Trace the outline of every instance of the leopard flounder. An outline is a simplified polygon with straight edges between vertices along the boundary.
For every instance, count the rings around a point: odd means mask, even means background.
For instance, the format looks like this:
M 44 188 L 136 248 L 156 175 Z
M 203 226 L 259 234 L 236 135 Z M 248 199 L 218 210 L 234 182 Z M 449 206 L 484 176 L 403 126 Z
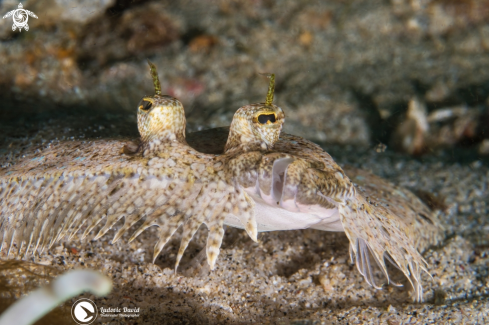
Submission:
M 124 224 L 115 235 L 114 241 L 118 240 L 130 227 L 144 217 L 144 222 L 131 238 L 133 239 L 150 226 L 159 225 L 159 238 L 154 249 L 154 259 L 176 230 L 182 225 L 183 236 L 177 259 L 177 266 L 189 242 L 202 223 L 209 227 L 207 251 L 208 260 L 212 268 L 216 261 L 224 232 L 223 221 L 230 213 L 239 219 L 252 238 L 256 240 L 256 229 L 252 204 L 245 192 L 237 189 L 226 180 L 224 161 L 217 156 L 200 153 L 188 146 L 185 140 L 186 121 L 182 104 L 177 99 L 162 95 L 154 66 L 151 65 L 156 95 L 144 97 L 138 105 L 138 127 L 141 137 L 137 145 L 130 141 L 112 140 L 80 141 L 62 142 L 48 147 L 36 154 L 28 155 L 17 164 L 0 171 L 0 240 L 2 247 L 7 249 L 7 255 L 16 253 L 22 256 L 37 252 L 41 253 L 63 237 L 73 237 L 79 230 L 83 230 L 82 238 L 87 237 L 101 221 L 106 220 L 94 239 L 101 237 L 119 220 L 124 217 Z
M 327 153 L 315 144 L 299 137 L 280 133 L 285 118 L 282 109 L 273 104 L 273 80 L 272 76 L 266 103 L 243 106 L 237 111 L 230 127 L 194 133 L 185 137 L 185 118 L 182 103 L 171 97 L 162 95 L 154 66 L 151 66 L 156 94 L 142 99 L 138 106 L 138 126 L 141 136 L 139 144 L 121 140 L 77 141 L 56 144 L 35 155 L 29 156 L 16 165 L 0 172 L 0 238 L 2 245 L 6 244 L 9 254 L 13 245 L 21 255 L 43 250 L 64 236 L 72 236 L 82 228 L 84 238 L 106 219 L 95 238 L 101 237 L 124 216 L 124 224 L 115 235 L 115 242 L 138 221 L 143 219 L 142 226 L 131 236 L 131 241 L 150 226 L 159 225 L 159 238 L 153 251 L 156 258 L 175 231 L 182 225 L 183 235 L 176 263 L 176 268 L 188 244 L 203 222 L 209 229 L 206 249 L 209 265 L 214 268 L 224 233 L 224 225 L 242 228 L 256 241 L 258 231 L 267 231 L 311 228 L 332 231 L 345 231 L 350 241 L 352 258 L 367 281 L 375 287 L 370 264 L 370 254 L 387 276 L 384 258 L 390 259 L 410 280 L 415 290 L 415 300 L 423 299 L 419 272 L 426 269 L 424 260 L 418 252 L 439 239 L 438 225 L 431 211 L 409 191 L 397 187 L 375 176 L 353 168 L 342 170 Z
M 281 133 L 284 120 L 284 112 L 273 104 L 269 89 L 269 97 L 266 103 L 248 105 L 240 108 L 235 114 L 230 129 L 224 128 L 209 130 L 188 137 L 189 142 L 196 147 L 203 134 L 217 140 L 227 138 L 223 153 L 228 157 L 227 168 L 234 185 L 245 190 L 254 201 L 258 231 L 301 229 L 310 228 L 329 231 L 344 231 L 350 241 L 351 258 L 368 283 L 377 288 L 372 272 L 371 259 L 376 262 L 389 280 L 384 257 L 406 274 L 414 289 L 414 300 L 422 301 L 421 270 L 427 271 L 426 264 L 419 252 L 436 243 L 442 238 L 441 228 L 435 212 L 430 210 L 423 202 L 408 190 L 398 187 L 370 173 L 351 167 L 343 169 L 335 163 L 331 156 L 317 145 L 300 137 Z M 223 144 L 216 142 L 207 151 L 218 153 Z M 238 228 L 239 223 L 226 222 Z

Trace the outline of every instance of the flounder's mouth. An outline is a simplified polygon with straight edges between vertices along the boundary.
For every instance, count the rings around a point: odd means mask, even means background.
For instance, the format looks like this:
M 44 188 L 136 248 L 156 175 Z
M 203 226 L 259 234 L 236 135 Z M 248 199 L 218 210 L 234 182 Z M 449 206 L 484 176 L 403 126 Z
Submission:
M 294 162 L 295 158 L 285 157 L 274 160 L 272 170 L 269 176 L 257 181 L 255 186 L 244 189 L 253 199 L 256 205 L 255 209 L 258 232 L 264 231 L 287 230 L 311 228 L 332 231 L 344 231 L 339 217 L 337 206 L 329 206 L 327 207 L 316 204 L 301 203 L 298 199 L 298 191 L 300 191 L 298 184 L 291 184 L 287 178 L 291 176 L 288 172 L 289 166 Z M 264 192 L 259 183 L 264 182 L 270 182 L 269 193 Z

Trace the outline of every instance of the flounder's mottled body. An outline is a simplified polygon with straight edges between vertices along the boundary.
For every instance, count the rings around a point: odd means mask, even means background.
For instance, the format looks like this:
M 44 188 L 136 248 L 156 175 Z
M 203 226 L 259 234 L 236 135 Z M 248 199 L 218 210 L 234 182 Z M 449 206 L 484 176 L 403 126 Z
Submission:
M 410 280 L 415 290 L 415 300 L 422 300 L 420 270 L 426 270 L 425 262 L 418 251 L 439 240 L 438 227 L 432 212 L 412 194 L 368 173 L 352 168 L 342 170 L 326 152 L 311 142 L 291 135 L 281 134 L 284 115 L 281 109 L 271 103 L 270 93 L 266 103 L 244 106 L 235 114 L 230 129 L 207 131 L 185 138 L 185 119 L 181 105 L 176 99 L 161 95 L 155 80 L 156 96 L 143 98 L 139 105 L 138 120 L 141 142 L 137 145 L 118 140 L 59 143 L 0 172 L 0 241 L 11 249 L 14 244 L 21 255 L 50 246 L 64 236 L 72 236 L 82 228 L 84 238 L 104 219 L 105 222 L 94 239 L 103 235 L 119 220 L 124 217 L 124 224 L 114 236 L 116 241 L 138 221 L 143 219 L 143 224 L 132 236 L 131 241 L 149 226 L 158 225 L 160 230 L 154 253 L 155 259 L 178 227 L 183 227 L 183 236 L 177 259 L 177 266 L 189 242 L 202 223 L 208 226 L 207 257 L 212 269 L 215 264 L 224 233 L 224 224 L 245 229 L 252 239 L 256 240 L 258 231 L 266 231 L 311 228 L 332 231 L 344 231 L 350 240 L 352 256 L 359 270 L 370 284 L 375 286 L 370 265 L 370 253 L 387 276 L 384 255 L 401 269 Z
M 83 227 L 83 239 L 102 221 L 106 221 L 95 238 L 102 236 L 119 220 L 124 217 L 124 223 L 115 236 L 115 241 L 140 219 L 144 217 L 144 223 L 135 233 L 133 238 L 152 225 L 160 226 L 160 238 L 155 247 L 155 258 L 177 228 L 183 224 L 183 237 L 178 259 L 179 260 L 190 240 L 201 224 L 205 223 L 209 229 L 209 255 L 211 261 L 215 261 L 224 231 L 223 222 L 226 217 L 239 220 L 245 226 L 251 222 L 249 234 L 256 239 L 256 227 L 253 220 L 252 204 L 246 194 L 233 186 L 227 180 L 223 158 L 200 153 L 191 148 L 178 142 L 152 144 L 153 151 L 145 150 L 145 154 L 129 156 L 120 153 L 122 147 L 131 143 L 115 140 L 68 142 L 56 144 L 41 152 L 41 158 L 26 157 L 22 162 L 0 173 L 0 200 L 1 204 L 0 241 L 10 247 L 13 242 L 23 256 L 29 247 L 33 250 L 48 247 L 64 236 L 72 236 Z
M 319 215 L 328 210 L 336 211 L 319 223 L 299 226 L 296 224 L 294 229 L 309 228 L 332 231 L 345 231 L 351 243 L 352 259 L 368 283 L 378 288 L 373 278 L 370 254 L 388 278 L 384 257 L 401 269 L 413 286 L 416 300 L 422 300 L 421 271 L 427 271 L 426 263 L 418 251 L 423 251 L 429 246 L 438 243 L 442 236 L 435 212 L 431 211 L 421 200 L 408 190 L 398 187 L 368 172 L 352 167 L 342 168 L 336 164 L 330 155 L 317 145 L 300 137 L 281 133 L 279 140 L 274 144 L 273 148 L 265 151 L 254 151 L 238 154 L 228 164 L 233 174 L 232 179 L 245 189 L 254 197 L 253 192 L 260 198 L 275 197 L 267 203 L 292 211 Z M 226 127 L 203 132 L 216 139 L 221 139 L 229 132 Z M 280 185 L 273 178 L 273 168 L 279 160 L 286 161 L 275 174 L 281 178 Z M 258 230 L 285 230 L 288 222 L 283 220 L 282 228 L 274 229 L 263 229 L 258 218 Z M 207 151 L 218 153 L 222 145 L 217 143 Z M 271 195 L 274 184 L 280 193 Z M 201 137 L 191 136 L 192 141 Z
M 56 241 L 65 236 L 72 236 L 83 228 L 83 239 L 101 222 L 106 220 L 94 239 L 101 237 L 123 217 L 124 223 L 115 236 L 114 241 L 119 239 L 129 228 L 143 217 L 144 222 L 130 240 L 152 225 L 160 226 L 159 239 L 155 246 L 154 259 L 179 226 L 183 227 L 183 237 L 177 260 L 177 266 L 189 242 L 202 223 L 209 227 L 207 254 L 211 267 L 215 263 L 224 232 L 223 221 L 231 213 L 251 230 L 250 235 L 256 240 L 256 227 L 253 222 L 253 209 L 245 193 L 234 187 L 226 179 L 224 170 L 225 166 L 220 157 L 199 153 L 185 143 L 185 117 L 182 104 L 177 100 L 160 94 L 158 81 L 155 76 L 156 95 L 143 98 L 138 106 L 138 128 L 141 135 L 140 143 L 135 144 L 128 141 L 110 140 L 63 142 L 41 150 L 34 156 L 28 156 L 17 164 L 0 172 L 0 241 L 3 249 L 6 243 L 9 254 L 14 244 L 19 254 L 23 255 L 52 246 Z

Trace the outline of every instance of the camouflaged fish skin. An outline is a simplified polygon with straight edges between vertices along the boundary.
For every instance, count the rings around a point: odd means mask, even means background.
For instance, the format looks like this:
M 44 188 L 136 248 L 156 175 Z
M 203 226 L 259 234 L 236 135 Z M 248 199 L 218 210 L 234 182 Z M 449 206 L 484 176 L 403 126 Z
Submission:
M 376 261 L 389 281 L 389 277 L 384 260 L 389 260 L 403 272 L 412 284 L 414 291 L 413 300 L 422 301 L 423 291 L 421 281 L 421 271 L 428 273 L 427 265 L 420 253 L 430 246 L 435 245 L 443 239 L 442 228 L 438 219 L 438 212 L 431 210 L 417 197 L 412 192 L 394 185 L 381 178 L 370 173 L 353 167 L 347 167 L 342 170 L 321 148 L 306 140 L 292 135 L 282 134 L 280 139 L 274 147 L 274 151 L 286 152 L 301 157 L 308 156 L 314 159 L 324 162 L 330 175 L 336 175 L 343 182 L 335 182 L 331 176 L 329 181 L 331 194 L 321 193 L 337 201 L 340 219 L 344 230 L 350 242 L 350 249 L 352 260 L 368 283 L 379 289 L 374 280 L 371 267 L 371 260 Z M 317 179 L 311 178 L 313 183 L 317 183 Z M 307 168 L 307 173 L 311 173 L 311 168 Z
M 412 194 L 368 173 L 354 169 L 342 170 L 329 155 L 318 146 L 299 137 L 280 133 L 285 116 L 278 106 L 267 104 L 253 104 L 240 108 L 233 119 L 224 153 L 220 155 L 201 153 L 190 147 L 185 141 L 185 119 L 182 106 L 177 100 L 166 96 L 144 97 L 138 108 L 138 125 L 142 141 L 137 145 L 122 140 L 77 141 L 55 144 L 39 153 L 27 157 L 18 164 L 0 172 L 0 201 L 1 207 L 0 232 L 2 246 L 6 245 L 9 252 L 13 246 L 22 255 L 48 247 L 64 236 L 72 236 L 82 228 L 84 238 L 104 221 L 95 239 L 103 235 L 119 220 L 124 217 L 124 223 L 115 236 L 116 241 L 141 218 L 143 223 L 130 240 L 152 225 L 157 225 L 161 231 L 153 253 L 155 259 L 177 229 L 182 226 L 183 236 L 176 263 L 177 267 L 186 247 L 201 224 L 205 223 L 209 229 L 206 251 L 209 264 L 213 268 L 219 253 L 225 224 L 245 229 L 252 239 L 256 240 L 258 231 L 312 228 L 333 231 L 345 231 L 350 241 L 352 257 L 361 273 L 370 284 L 377 287 L 373 280 L 370 259 L 378 263 L 388 277 L 384 261 L 385 256 L 401 269 L 413 284 L 416 300 L 422 300 L 421 270 L 426 270 L 425 262 L 418 251 L 439 240 L 438 229 L 433 213 Z
M 226 146 L 227 154 L 231 156 L 227 166 L 237 187 L 243 187 L 256 203 L 261 199 L 270 206 L 275 206 L 293 212 L 326 216 L 325 221 L 314 224 L 297 221 L 294 229 L 307 228 L 345 232 L 350 241 L 351 256 L 357 267 L 368 283 L 377 288 L 372 272 L 371 260 L 376 261 L 389 281 L 385 260 L 389 260 L 405 274 L 414 288 L 414 300 L 422 301 L 421 270 L 428 273 L 426 263 L 419 252 L 431 245 L 437 244 L 442 238 L 441 227 L 437 219 L 437 213 L 429 209 L 422 201 L 409 191 L 396 186 L 370 173 L 351 167 L 342 170 L 327 153 L 317 145 L 299 137 L 282 133 L 276 142 L 261 141 L 267 145 L 260 145 L 259 139 L 244 138 L 252 145 L 247 147 L 235 134 L 237 128 L 232 128 L 237 119 L 241 129 L 250 129 L 256 112 L 265 109 L 258 104 L 246 106 L 238 110 L 233 121 Z M 341 227 L 335 226 L 335 216 L 341 223 Z M 283 122 L 273 131 L 280 133 Z M 277 139 L 277 135 L 267 134 L 270 139 Z M 262 220 L 257 218 L 259 232 Z M 268 230 L 281 230 L 279 224 L 277 228 Z M 241 143 L 234 146 L 229 143 Z M 348 176 L 353 177 L 354 184 Z
M 337 209 L 341 224 L 350 242 L 352 260 L 369 284 L 379 289 L 374 280 L 371 263 L 377 263 L 389 281 L 385 259 L 389 260 L 405 274 L 414 288 L 414 301 L 422 301 L 421 271 L 428 272 L 426 263 L 419 252 L 441 240 L 442 236 L 435 212 L 431 211 L 417 198 L 407 190 L 398 188 L 376 176 L 355 168 L 348 168 L 344 171 L 331 160 L 318 160 L 326 163 L 318 170 L 318 161 L 310 158 L 306 159 L 295 150 L 290 150 L 290 143 L 300 145 L 306 144 L 298 137 L 282 134 L 281 139 L 270 153 L 262 154 L 255 152 L 246 153 L 244 161 L 238 158 L 239 163 L 231 160 L 230 168 L 234 167 L 236 181 L 245 188 L 250 188 L 258 183 L 261 195 L 265 196 L 271 192 L 271 185 L 270 167 L 275 159 L 286 158 L 293 160 L 285 172 L 285 178 L 292 179 L 284 184 L 282 200 L 294 192 L 296 202 L 306 206 L 318 206 L 325 209 Z M 350 181 L 348 175 L 356 180 L 360 178 L 366 181 L 366 186 L 357 185 Z M 324 230 L 321 226 L 297 227 L 298 228 L 314 228 Z M 290 208 L 278 203 L 282 208 Z
M 234 212 L 239 219 L 251 218 L 252 212 L 244 192 L 237 190 L 225 181 L 224 164 L 217 157 L 196 152 L 185 143 L 185 119 L 182 104 L 175 99 L 167 96 L 144 97 L 138 108 L 138 125 L 141 135 L 141 142 L 137 145 L 129 141 L 115 140 L 75 141 L 53 144 L 38 153 L 29 155 L 17 164 L 0 171 L 0 240 L 8 255 L 14 252 L 22 256 L 49 248 L 57 241 L 66 236 L 71 237 L 81 229 L 83 239 L 101 223 L 103 224 L 94 239 L 101 237 L 120 219 L 124 217 L 124 224 L 115 236 L 114 242 L 140 219 L 144 218 L 143 224 L 136 234 L 153 225 L 160 226 L 160 234 L 154 253 L 154 259 L 178 227 L 183 226 L 183 237 L 177 260 L 177 266 L 188 243 L 200 225 L 204 223 L 210 228 L 207 253 L 211 266 L 215 264 L 224 231 L 223 221 L 227 214 Z

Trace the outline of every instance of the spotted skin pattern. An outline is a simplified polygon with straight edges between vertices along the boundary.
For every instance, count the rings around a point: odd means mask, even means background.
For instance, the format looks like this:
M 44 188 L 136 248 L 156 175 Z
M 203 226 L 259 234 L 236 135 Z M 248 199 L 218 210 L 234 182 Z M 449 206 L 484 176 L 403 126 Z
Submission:
M 223 233 L 222 219 L 228 214 L 235 213 L 239 219 L 250 218 L 251 213 L 242 212 L 250 207 L 241 203 L 248 201 L 245 194 L 224 181 L 224 164 L 215 156 L 198 153 L 189 146 L 174 139 L 176 134 L 168 135 L 165 129 L 161 138 L 155 137 L 150 141 L 139 145 L 138 152 L 127 155 L 121 153 L 121 148 L 130 145 L 129 141 L 114 140 L 78 141 L 59 143 L 43 150 L 40 155 L 29 155 L 16 165 L 0 172 L 0 240 L 10 254 L 15 242 L 18 254 L 26 255 L 49 248 L 58 240 L 65 236 L 72 237 L 79 229 L 83 229 L 83 239 L 105 220 L 104 224 L 94 239 L 101 238 L 119 219 L 124 218 L 124 224 L 115 236 L 114 242 L 135 223 L 144 217 L 144 222 L 136 232 L 137 235 L 152 225 L 160 226 L 160 237 L 155 247 L 154 258 L 159 254 L 164 245 L 179 226 L 183 227 L 183 237 L 177 260 L 179 261 L 196 230 L 203 222 L 209 226 L 209 262 L 215 262 Z
M 264 103 L 242 106 L 234 115 L 231 123 L 229 136 L 224 150 L 228 154 L 238 153 L 255 150 L 266 150 L 272 147 L 278 140 L 285 116 L 281 108 L 272 104 L 268 106 Z M 264 121 L 261 124 L 260 120 Z
M 256 226 L 252 221 L 254 216 L 251 202 L 244 192 L 234 187 L 226 178 L 224 169 L 225 163 L 221 157 L 200 153 L 188 146 L 185 140 L 186 121 L 183 106 L 177 99 L 162 94 L 155 66 L 149 62 L 156 95 L 143 97 L 138 105 L 138 129 L 141 137 L 137 143 L 119 140 L 74 141 L 57 143 L 42 149 L 40 153 L 28 155 L 16 165 L 0 171 L 0 244 L 7 256 L 16 254 L 22 256 L 41 253 L 63 237 L 71 238 L 81 230 L 83 239 L 98 228 L 94 239 L 99 239 L 123 217 L 124 224 L 115 235 L 113 242 L 118 240 L 137 222 L 143 218 L 143 223 L 130 238 L 131 242 L 144 230 L 153 225 L 160 227 L 159 238 L 154 249 L 154 260 L 178 228 L 183 229 L 181 246 L 177 258 L 176 269 L 188 244 L 201 224 L 205 223 L 209 229 L 207 252 L 209 263 L 212 269 L 216 261 L 224 232 L 223 220 L 230 215 L 249 227 L 251 236 L 256 240 Z
M 274 196 L 278 202 L 268 202 L 270 206 L 276 204 L 283 209 L 298 212 L 309 211 L 313 214 L 335 210 L 342 227 L 337 229 L 319 224 L 296 228 L 309 228 L 344 231 L 349 239 L 352 260 L 368 283 L 379 289 L 374 280 L 371 262 L 378 264 L 389 281 L 385 260 L 390 261 L 404 273 L 414 288 L 413 300 L 421 302 L 423 293 L 421 282 L 421 271 L 427 272 L 427 264 L 419 252 L 437 243 L 442 239 L 441 226 L 438 221 L 436 212 L 431 211 L 423 202 L 408 190 L 398 187 L 370 173 L 351 167 L 343 169 L 335 163 L 331 156 L 316 144 L 296 136 L 280 133 L 283 122 L 279 123 L 280 128 L 275 129 L 276 135 L 266 134 L 271 139 L 278 139 L 275 143 L 269 143 L 265 146 L 256 145 L 261 141 L 251 141 L 253 149 L 241 147 L 237 150 L 229 150 L 229 142 L 235 142 L 235 120 L 233 120 L 226 147 L 230 159 L 227 167 L 236 186 L 248 189 L 262 198 Z M 244 106 L 237 112 L 240 129 L 247 130 L 252 123 L 251 115 L 260 110 L 260 104 Z M 277 162 L 286 161 L 287 166 L 282 169 L 283 175 L 279 178 L 283 181 L 279 186 L 279 195 L 271 195 L 274 186 L 277 187 L 273 172 Z M 243 116 L 247 116 L 248 126 L 244 121 Z M 309 207 L 318 207 L 311 211 Z
M 350 241 L 352 258 L 367 281 L 374 286 L 370 262 L 371 257 L 388 277 L 383 257 L 392 261 L 410 280 L 415 290 L 415 300 L 422 300 L 421 270 L 426 270 L 426 264 L 419 252 L 439 240 L 439 226 L 433 213 L 409 191 L 397 187 L 373 175 L 353 168 L 343 169 L 317 145 L 302 138 L 281 133 L 284 117 L 283 111 L 272 103 L 246 105 L 238 110 L 231 125 L 226 143 L 221 145 L 221 154 L 204 154 L 188 145 L 185 138 L 185 118 L 182 104 L 174 98 L 157 94 L 143 98 L 138 106 L 138 126 L 141 136 L 139 143 L 119 140 L 76 141 L 53 144 L 39 153 L 28 155 L 16 165 L 0 171 L 0 242 L 7 256 L 41 253 L 63 237 L 71 238 L 81 230 L 83 239 L 98 228 L 95 239 L 100 238 L 123 217 L 125 222 L 113 238 L 115 242 L 142 218 L 143 223 L 132 235 L 130 242 L 146 229 L 155 225 L 159 227 L 159 237 L 154 248 L 154 260 L 178 228 L 182 228 L 182 239 L 176 261 L 176 269 L 189 243 L 202 223 L 209 229 L 206 250 L 209 265 L 214 268 L 224 234 L 224 224 L 243 228 L 255 242 L 259 231 L 311 228 L 345 232 Z M 269 208 L 275 209 L 272 214 L 289 217 L 292 221 L 270 219 Z

